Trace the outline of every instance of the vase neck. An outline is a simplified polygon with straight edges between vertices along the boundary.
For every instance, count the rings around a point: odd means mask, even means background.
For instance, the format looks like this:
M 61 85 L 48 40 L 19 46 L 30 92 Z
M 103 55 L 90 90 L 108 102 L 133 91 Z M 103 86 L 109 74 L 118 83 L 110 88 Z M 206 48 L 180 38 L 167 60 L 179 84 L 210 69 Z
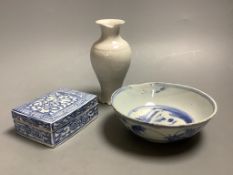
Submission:
M 103 39 L 110 38 L 114 38 L 119 36 L 120 34 L 120 26 L 115 26 L 112 28 L 107 27 L 103 26 L 101 26 L 101 38 Z
M 120 33 L 120 25 L 124 24 L 125 21 L 118 19 L 101 19 L 103 20 L 99 20 L 95 22 L 100 25 L 101 29 L 101 34 L 102 32 L 101 37 L 102 39 L 118 37 Z

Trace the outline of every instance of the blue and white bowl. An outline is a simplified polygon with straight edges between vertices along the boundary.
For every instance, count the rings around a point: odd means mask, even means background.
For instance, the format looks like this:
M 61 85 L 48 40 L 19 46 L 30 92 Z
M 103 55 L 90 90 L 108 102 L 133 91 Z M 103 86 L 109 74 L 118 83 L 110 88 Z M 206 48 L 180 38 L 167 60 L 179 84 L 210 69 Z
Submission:
M 151 82 L 153 83 L 148 83 L 125 86 L 115 91 L 112 96 L 112 105 L 118 116 L 125 126 L 137 135 L 153 142 L 171 142 L 180 140 L 191 137 L 200 131 L 217 112 L 217 105 L 213 98 L 201 91 L 195 88 L 187 86 L 176 84 L 157 82 Z

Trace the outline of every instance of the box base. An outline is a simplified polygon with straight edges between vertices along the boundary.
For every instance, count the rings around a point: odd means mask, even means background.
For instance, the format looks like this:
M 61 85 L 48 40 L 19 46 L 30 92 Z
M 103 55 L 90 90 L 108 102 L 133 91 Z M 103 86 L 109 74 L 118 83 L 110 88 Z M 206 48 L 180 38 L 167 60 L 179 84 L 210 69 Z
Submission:
M 91 123 L 98 117 L 96 116 L 91 119 L 93 120 L 91 120 L 84 126 L 73 133 L 71 134 L 63 140 L 57 144 L 48 144 L 44 142 L 32 137 L 21 132 L 17 130 L 16 129 L 16 133 L 21 136 L 31 140 L 39 143 L 51 148 L 54 148 L 62 144 L 68 140 L 79 132 L 86 127 Z
M 31 140 L 35 141 L 49 147 L 53 148 L 63 143 L 67 140 L 72 137 L 88 125 L 97 118 L 98 113 L 97 106 L 90 111 L 92 112 L 89 111 L 79 119 L 81 120 L 76 121 L 75 127 L 74 129 L 72 125 L 75 123 L 71 123 L 64 127 L 64 129 L 60 130 L 63 132 L 58 131 L 53 133 L 47 132 L 40 130 L 39 129 L 28 125 L 24 123 L 21 123 L 17 121 L 15 121 L 15 125 L 16 133 Z

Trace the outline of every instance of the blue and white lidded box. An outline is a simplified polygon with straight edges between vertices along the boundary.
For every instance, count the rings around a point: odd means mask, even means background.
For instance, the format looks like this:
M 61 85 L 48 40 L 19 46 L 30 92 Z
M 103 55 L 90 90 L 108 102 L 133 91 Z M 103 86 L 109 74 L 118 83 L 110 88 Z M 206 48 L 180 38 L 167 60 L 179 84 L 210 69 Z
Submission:
M 98 105 L 97 97 L 95 95 L 73 90 L 61 89 L 50 93 L 40 98 L 35 99 L 31 102 L 25 104 L 12 110 L 12 115 L 15 125 L 16 132 L 21 135 L 28 138 L 41 143 L 50 147 L 54 147 L 59 144 L 63 142 L 72 136 L 96 118 L 98 111 L 97 105 Z

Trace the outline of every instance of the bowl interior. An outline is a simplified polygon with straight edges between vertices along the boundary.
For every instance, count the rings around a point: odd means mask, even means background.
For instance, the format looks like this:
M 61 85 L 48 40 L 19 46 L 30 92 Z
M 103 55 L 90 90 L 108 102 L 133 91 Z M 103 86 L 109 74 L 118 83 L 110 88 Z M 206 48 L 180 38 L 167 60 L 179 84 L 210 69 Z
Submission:
M 144 122 L 148 123 L 168 125 L 182 125 L 184 124 L 201 122 L 208 119 L 213 116 L 216 111 L 216 103 L 210 96 L 199 90 L 191 87 L 181 85 L 165 83 L 144 83 L 146 84 L 130 85 L 119 89 L 112 95 L 112 104 L 115 109 L 124 116 Z

